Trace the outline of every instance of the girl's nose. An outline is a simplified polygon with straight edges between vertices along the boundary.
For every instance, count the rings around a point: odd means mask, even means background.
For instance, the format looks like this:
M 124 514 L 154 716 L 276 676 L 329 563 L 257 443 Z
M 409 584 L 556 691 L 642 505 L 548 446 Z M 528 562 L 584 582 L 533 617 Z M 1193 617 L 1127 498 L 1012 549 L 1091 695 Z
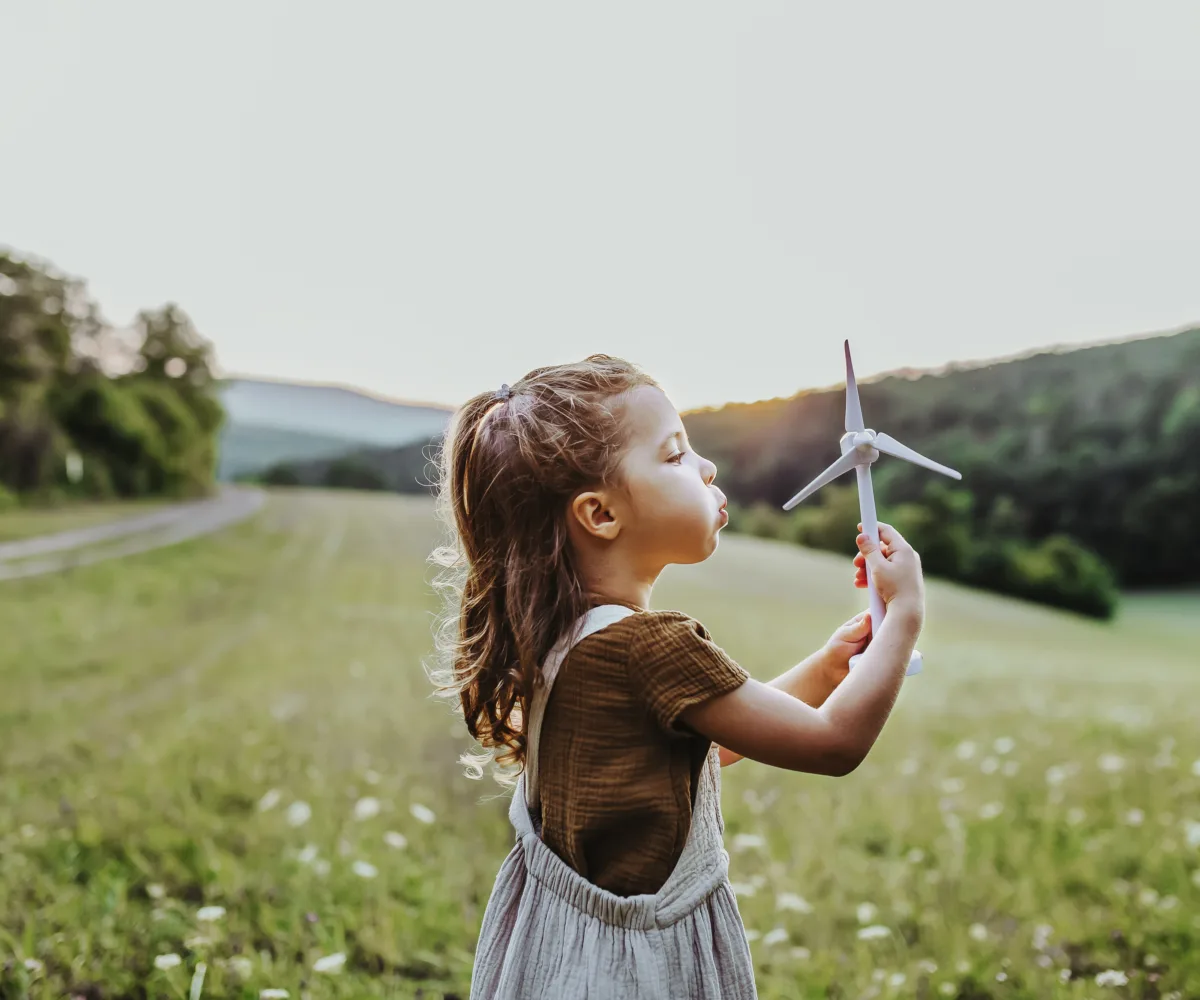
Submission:
M 706 485 L 711 485 L 715 479 L 717 468 L 714 463 L 707 459 L 703 459 L 701 469 L 703 478 Z

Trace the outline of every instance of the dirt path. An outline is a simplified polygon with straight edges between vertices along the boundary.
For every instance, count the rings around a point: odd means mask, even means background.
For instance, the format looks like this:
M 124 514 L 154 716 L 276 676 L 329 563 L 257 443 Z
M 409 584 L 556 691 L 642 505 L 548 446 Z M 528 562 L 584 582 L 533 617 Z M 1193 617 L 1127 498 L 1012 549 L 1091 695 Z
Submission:
M 261 508 L 265 498 L 261 491 L 237 487 L 226 487 L 215 497 L 94 526 L 0 544 L 0 581 L 31 577 L 152 550 L 204 535 L 241 521 Z

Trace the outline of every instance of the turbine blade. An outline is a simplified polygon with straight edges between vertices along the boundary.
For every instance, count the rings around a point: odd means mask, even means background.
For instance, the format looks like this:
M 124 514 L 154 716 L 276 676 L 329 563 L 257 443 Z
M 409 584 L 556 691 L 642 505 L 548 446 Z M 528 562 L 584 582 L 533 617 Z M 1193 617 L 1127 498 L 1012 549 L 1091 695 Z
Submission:
M 853 450 L 843 455 L 794 497 L 784 504 L 783 509 L 790 510 L 810 495 L 825 485 L 856 467 L 859 460 L 858 450 Z
M 849 343 L 847 339 L 844 343 L 846 366 L 846 396 L 845 427 L 846 431 L 860 431 L 866 429 L 862 413 L 851 357 Z
M 959 472 L 931 460 L 904 445 L 885 433 L 877 433 L 874 443 L 874 447 L 883 453 L 900 458 L 960 481 L 962 477 Z

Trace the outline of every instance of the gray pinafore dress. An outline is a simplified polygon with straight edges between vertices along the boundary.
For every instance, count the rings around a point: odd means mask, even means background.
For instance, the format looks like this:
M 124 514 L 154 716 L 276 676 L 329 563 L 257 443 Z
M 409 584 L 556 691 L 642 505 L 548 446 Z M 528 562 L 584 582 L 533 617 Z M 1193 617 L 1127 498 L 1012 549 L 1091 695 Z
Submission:
M 475 957 L 470 1000 L 753 1000 L 757 997 L 751 957 L 744 928 L 729 879 L 721 813 L 719 748 L 713 745 L 701 773 L 690 829 L 675 869 L 657 893 L 622 897 L 592 884 L 567 865 L 540 839 L 538 822 L 537 753 L 542 717 L 558 670 L 573 644 L 634 612 L 624 606 L 606 605 L 591 609 L 542 664 L 545 681 L 532 699 L 526 770 L 517 783 L 508 814 L 518 841 L 499 869 L 483 920 Z

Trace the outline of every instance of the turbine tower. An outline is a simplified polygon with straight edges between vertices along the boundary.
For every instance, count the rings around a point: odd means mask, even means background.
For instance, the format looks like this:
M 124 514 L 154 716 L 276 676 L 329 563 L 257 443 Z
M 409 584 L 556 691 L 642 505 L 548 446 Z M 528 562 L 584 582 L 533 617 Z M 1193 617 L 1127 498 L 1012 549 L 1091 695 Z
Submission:
M 841 457 L 784 505 L 784 510 L 790 510 L 822 487 L 851 470 L 856 470 L 861 520 L 864 533 L 879 545 L 879 531 L 872 484 L 871 467 L 881 453 L 897 457 L 957 480 L 962 478 L 960 473 L 923 456 L 886 434 L 865 427 L 851 357 L 848 339 L 845 343 L 846 385 L 845 433 L 840 440 Z M 885 607 L 874 585 L 869 564 L 866 573 L 872 636 L 884 619 Z M 921 671 L 922 655 L 914 650 L 906 674 L 911 675 Z M 849 660 L 852 668 L 860 658 L 861 653 Z

